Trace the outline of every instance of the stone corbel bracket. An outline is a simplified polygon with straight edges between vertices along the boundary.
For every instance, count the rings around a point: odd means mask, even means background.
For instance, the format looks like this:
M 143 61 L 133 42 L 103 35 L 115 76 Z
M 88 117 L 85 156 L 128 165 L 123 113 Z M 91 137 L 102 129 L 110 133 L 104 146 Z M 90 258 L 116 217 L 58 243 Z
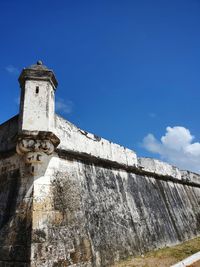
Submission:
M 23 156 L 24 159 L 26 164 L 31 164 L 29 165 L 41 163 L 43 162 L 43 157 L 46 155 L 50 155 L 54 152 L 55 148 L 59 145 L 60 141 L 60 140 L 54 133 L 50 132 L 24 131 L 24 132 L 18 135 L 18 139 L 17 143 L 16 150 L 19 155 Z

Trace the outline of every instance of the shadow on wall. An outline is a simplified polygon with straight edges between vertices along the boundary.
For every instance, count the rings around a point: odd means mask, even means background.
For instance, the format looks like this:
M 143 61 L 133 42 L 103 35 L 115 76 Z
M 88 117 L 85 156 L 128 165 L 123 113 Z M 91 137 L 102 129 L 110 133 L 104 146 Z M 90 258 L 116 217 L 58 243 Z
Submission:
M 26 267 L 30 266 L 31 256 L 31 247 L 34 243 L 39 243 L 34 240 L 36 234 L 33 230 L 33 226 L 32 222 L 34 219 L 33 204 L 34 206 L 34 183 L 46 173 L 51 157 L 46 156 L 43 164 L 26 164 L 22 158 L 17 157 L 16 160 L 15 156 L 8 159 L 7 163 L 4 164 L 1 170 L 0 177 L 0 267 L 5 266 Z M 32 176 L 31 172 L 33 165 L 36 173 Z M 37 218 L 37 209 L 35 205 L 36 211 L 35 215 Z M 10 169 L 15 165 L 14 171 Z
M 11 171 L 4 174 L 0 175 L 0 266 L 5 266 L 2 264 L 10 264 L 13 266 L 29 266 L 30 258 L 32 219 L 32 188 L 31 190 L 30 185 L 27 191 L 27 178 L 21 177 L 19 169 L 16 170 Z M 28 196 L 27 192 L 30 192 Z M 31 181 L 29 181 L 29 185 Z

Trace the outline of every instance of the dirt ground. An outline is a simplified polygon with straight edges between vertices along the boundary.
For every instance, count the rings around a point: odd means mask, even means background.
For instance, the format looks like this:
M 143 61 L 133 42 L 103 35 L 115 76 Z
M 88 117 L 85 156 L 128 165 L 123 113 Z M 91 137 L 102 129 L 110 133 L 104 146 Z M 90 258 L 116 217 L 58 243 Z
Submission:
M 156 251 L 150 252 L 141 257 L 131 258 L 128 259 L 124 261 L 122 261 L 111 266 L 112 267 L 169 267 L 174 264 L 186 258 L 199 251 L 200 251 L 200 238 L 195 238 L 195 239 L 185 242 L 180 245 L 179 245 L 172 247 L 167 247 Z M 200 261 L 197 262 L 187 267 L 200 267 Z
M 200 267 L 200 261 L 197 262 L 193 264 L 188 266 L 189 267 Z

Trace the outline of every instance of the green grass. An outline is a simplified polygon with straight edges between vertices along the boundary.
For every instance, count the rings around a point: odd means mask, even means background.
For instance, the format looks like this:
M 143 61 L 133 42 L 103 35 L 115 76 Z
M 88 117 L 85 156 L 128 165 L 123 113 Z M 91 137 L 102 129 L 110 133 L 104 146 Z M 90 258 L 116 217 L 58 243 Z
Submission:
M 145 257 L 154 257 L 158 258 L 169 257 L 173 257 L 177 259 L 177 260 L 181 260 L 190 256 L 191 255 L 200 251 L 200 237 L 185 242 L 179 245 L 178 245 L 171 247 L 165 247 L 165 248 L 150 252 L 145 255 Z
M 126 260 L 115 264 L 113 267 L 142 267 L 169 266 L 173 263 L 173 264 L 182 260 L 200 251 L 200 237 L 193 239 L 172 247 L 167 247 L 153 251 L 147 253 L 142 257 L 130 258 L 130 257 Z

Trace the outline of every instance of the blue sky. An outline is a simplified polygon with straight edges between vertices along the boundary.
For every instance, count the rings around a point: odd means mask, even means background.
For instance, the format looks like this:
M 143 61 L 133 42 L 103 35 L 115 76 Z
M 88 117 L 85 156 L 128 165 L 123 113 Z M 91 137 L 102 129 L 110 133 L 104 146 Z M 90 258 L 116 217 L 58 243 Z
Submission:
M 19 95 L 19 88 L 17 80 L 19 73 L 23 67 L 30 65 L 40 59 L 49 67 L 55 71 L 59 84 L 57 92 L 57 111 L 67 119 L 82 128 L 105 138 L 121 144 L 134 150 L 141 156 L 150 156 L 160 158 L 183 167 L 194 169 L 193 165 L 177 162 L 169 155 L 174 152 L 170 142 L 175 142 L 175 150 L 180 150 L 176 160 L 182 155 L 188 154 L 185 161 L 195 153 L 195 160 L 200 161 L 200 125 L 199 121 L 200 103 L 200 0 L 129 0 L 90 1 L 62 0 L 55 1 L 47 0 L 22 1 L 0 0 L 0 59 L 1 94 L 0 103 L 1 107 L 0 118 L 0 123 L 18 113 L 17 99 Z M 176 139 L 170 138 L 178 133 L 180 140 L 184 139 L 181 146 L 176 147 Z

